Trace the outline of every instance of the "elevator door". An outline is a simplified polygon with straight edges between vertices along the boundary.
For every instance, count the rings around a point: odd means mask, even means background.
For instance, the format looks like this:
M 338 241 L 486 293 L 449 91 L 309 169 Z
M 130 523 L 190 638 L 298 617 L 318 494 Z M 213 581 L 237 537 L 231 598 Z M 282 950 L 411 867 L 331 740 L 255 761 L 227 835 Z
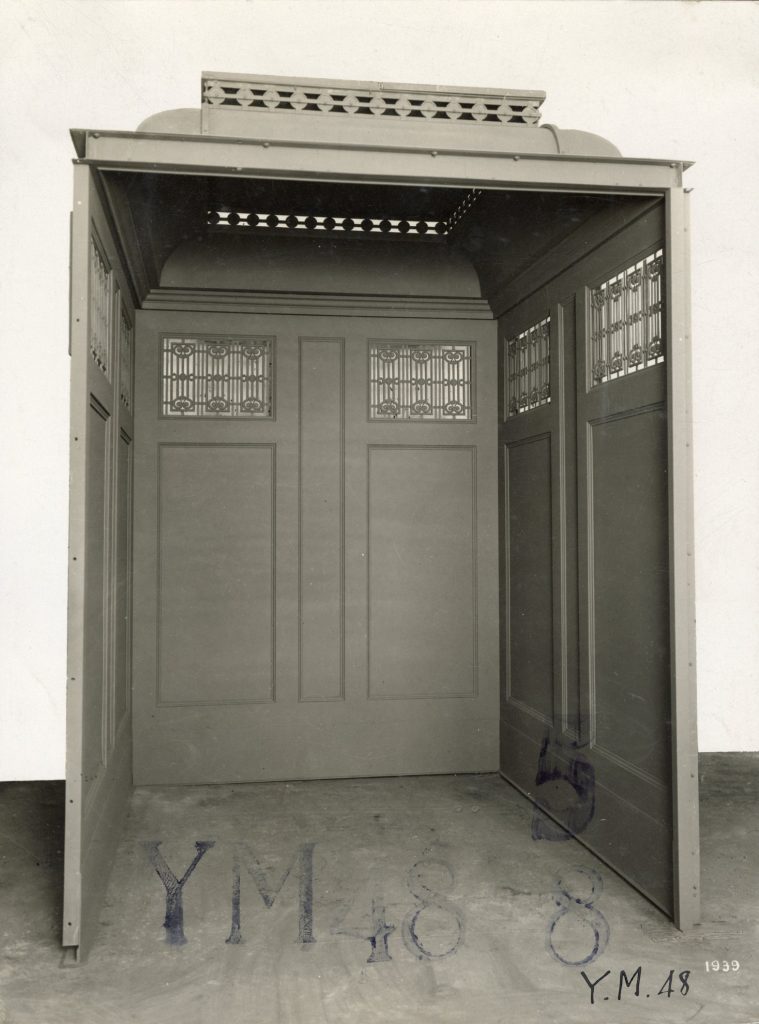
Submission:
M 504 692 L 501 753 L 502 773 L 537 801 L 534 837 L 555 841 L 576 836 L 668 913 L 685 922 L 697 915 L 697 876 L 691 881 L 699 847 L 690 841 L 697 810 L 681 795 L 680 834 L 675 829 L 673 767 L 673 684 L 670 553 L 667 376 L 674 354 L 667 344 L 668 297 L 666 288 L 668 260 L 679 255 L 665 246 L 664 212 L 660 203 L 520 304 L 502 320 L 504 399 L 502 411 L 503 659 Z
M 134 662 L 135 778 L 136 783 L 201 783 L 496 770 L 498 681 L 495 325 L 485 321 L 144 312 L 138 316 Z

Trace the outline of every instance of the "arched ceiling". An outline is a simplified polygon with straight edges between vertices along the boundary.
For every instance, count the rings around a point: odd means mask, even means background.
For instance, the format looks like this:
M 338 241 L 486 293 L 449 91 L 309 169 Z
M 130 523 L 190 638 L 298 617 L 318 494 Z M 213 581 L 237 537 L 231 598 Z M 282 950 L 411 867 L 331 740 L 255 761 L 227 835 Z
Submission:
M 372 260 L 386 269 L 371 281 L 377 293 L 397 293 L 404 272 L 408 289 L 450 295 L 452 287 L 471 297 L 475 270 L 481 296 L 487 299 L 588 220 L 620 202 L 641 202 L 616 196 L 531 191 L 242 178 L 197 174 L 103 171 L 103 177 L 123 246 L 144 295 L 170 283 L 170 287 L 225 287 L 223 268 L 234 259 L 245 259 L 251 267 L 273 258 L 303 265 L 302 279 L 322 291 L 328 282 L 334 292 L 351 291 L 348 280 L 367 282 L 368 274 L 350 274 L 351 267 Z M 325 258 L 333 271 L 326 276 L 313 273 L 307 262 Z M 227 279 L 229 288 L 241 288 L 240 266 Z M 248 274 L 245 287 L 256 288 L 256 274 Z M 435 271 L 438 285 L 432 289 Z

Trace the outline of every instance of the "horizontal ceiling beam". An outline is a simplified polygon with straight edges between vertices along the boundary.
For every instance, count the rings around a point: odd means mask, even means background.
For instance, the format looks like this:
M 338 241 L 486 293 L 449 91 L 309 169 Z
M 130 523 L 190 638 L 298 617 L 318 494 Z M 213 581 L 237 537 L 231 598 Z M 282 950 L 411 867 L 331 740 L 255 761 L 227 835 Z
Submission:
M 292 179 L 497 188 L 503 187 L 616 192 L 659 191 L 681 186 L 685 165 L 680 161 L 658 161 L 603 157 L 485 152 L 468 150 L 427 150 L 417 147 L 370 147 L 345 144 L 311 145 L 277 142 L 111 132 L 85 132 L 80 151 L 85 162 L 105 168 L 142 171 L 288 178 Z

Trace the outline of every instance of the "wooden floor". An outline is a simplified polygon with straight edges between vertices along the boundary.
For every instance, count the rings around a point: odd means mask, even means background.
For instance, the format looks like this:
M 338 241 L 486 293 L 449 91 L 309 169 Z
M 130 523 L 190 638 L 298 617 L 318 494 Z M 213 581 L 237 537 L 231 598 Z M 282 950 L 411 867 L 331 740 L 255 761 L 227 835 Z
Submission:
M 7 1024 L 153 1024 L 372 1024 L 382 1022 L 457 1024 L 658 1022 L 736 1024 L 759 1021 L 759 755 L 710 755 L 701 757 L 704 923 L 690 934 L 679 934 L 661 914 L 576 843 L 533 839 L 533 811 L 524 799 L 496 776 L 433 777 L 239 786 L 139 789 L 133 797 L 93 952 L 86 964 L 72 965 L 59 946 L 63 789 L 60 783 L 6 783 L 0 791 L 0 1022 Z M 176 881 L 198 857 L 178 900 Z M 705 970 L 706 961 L 719 961 L 720 970 Z

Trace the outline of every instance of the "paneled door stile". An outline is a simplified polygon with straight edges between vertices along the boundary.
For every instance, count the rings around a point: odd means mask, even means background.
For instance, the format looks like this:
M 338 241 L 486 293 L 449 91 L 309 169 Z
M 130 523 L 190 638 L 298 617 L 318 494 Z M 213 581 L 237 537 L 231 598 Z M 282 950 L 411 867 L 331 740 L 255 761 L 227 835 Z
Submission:
M 131 574 L 132 376 L 134 310 L 129 286 L 92 170 L 77 164 L 72 221 L 71 312 L 71 354 L 69 599 L 66 806 L 63 944 L 85 955 L 92 937 L 119 830 L 122 809 L 131 784 L 130 671 Z

